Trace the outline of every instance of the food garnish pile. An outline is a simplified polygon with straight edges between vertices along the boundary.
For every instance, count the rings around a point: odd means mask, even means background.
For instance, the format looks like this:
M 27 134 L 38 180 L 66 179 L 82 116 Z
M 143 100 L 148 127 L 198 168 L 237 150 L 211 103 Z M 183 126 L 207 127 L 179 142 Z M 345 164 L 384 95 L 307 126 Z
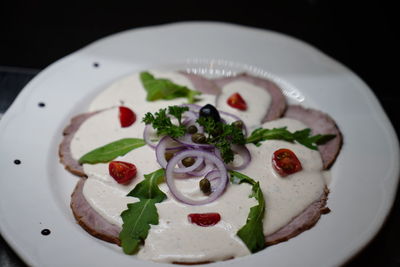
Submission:
M 82 177 L 72 195 L 71 207 L 76 220 L 87 232 L 101 239 L 120 245 L 126 254 L 137 254 L 141 258 L 163 262 L 186 263 L 198 263 L 222 260 L 257 252 L 269 246 L 289 239 L 312 227 L 327 210 L 326 204 L 328 189 L 323 177 L 335 160 L 341 148 L 342 137 L 334 121 L 326 113 L 296 105 L 288 105 L 279 87 L 270 80 L 246 74 L 215 79 L 208 79 L 198 75 L 179 72 L 168 74 L 146 71 L 134 76 L 138 88 L 131 88 L 133 95 L 140 90 L 146 96 L 141 99 L 116 97 L 115 101 L 108 96 L 120 94 L 116 92 L 103 96 L 110 102 L 98 108 L 95 103 L 91 111 L 73 118 L 64 132 L 64 139 L 60 146 L 60 157 L 67 170 Z M 108 135 L 100 129 L 94 131 L 95 135 L 84 137 L 85 126 L 96 118 L 101 122 L 101 116 L 115 117 L 115 129 L 108 142 L 81 153 L 73 152 L 74 147 L 85 142 L 84 138 L 95 140 L 96 135 Z M 107 200 L 100 191 L 109 187 L 111 194 L 120 194 L 124 204 L 119 216 L 109 215 L 121 205 Z M 220 234 L 232 243 L 226 248 L 220 243 L 221 251 L 214 251 L 211 236 Z M 132 136 L 120 138 L 119 134 L 132 130 Z M 235 201 L 243 201 L 243 206 L 235 207 Z M 171 244 L 170 248 L 164 248 L 166 244 Z M 178 83 L 183 79 L 186 85 Z

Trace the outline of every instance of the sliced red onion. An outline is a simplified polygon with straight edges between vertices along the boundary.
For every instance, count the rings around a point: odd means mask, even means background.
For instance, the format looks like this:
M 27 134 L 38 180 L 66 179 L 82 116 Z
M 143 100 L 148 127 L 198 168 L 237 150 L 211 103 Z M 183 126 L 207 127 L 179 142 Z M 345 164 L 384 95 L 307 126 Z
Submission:
M 190 111 L 193 111 L 198 112 L 202 107 L 202 106 L 195 104 L 183 104 L 180 106 L 188 107 Z
M 238 166 L 234 166 L 232 162 L 228 164 L 227 165 L 228 169 L 237 170 L 241 170 L 247 167 L 249 164 L 251 160 L 251 155 L 249 151 L 246 146 L 233 144 L 231 147 L 232 151 L 236 154 L 237 154 L 241 157 L 243 162 L 239 165 Z
M 211 161 L 207 160 L 205 160 L 205 166 L 204 164 L 203 168 L 198 168 L 193 171 L 189 172 L 188 173 L 188 174 L 196 177 L 200 177 L 205 175 L 214 169 L 214 165 Z
M 202 205 L 210 203 L 219 197 L 224 191 L 227 185 L 228 177 L 226 169 L 224 163 L 213 154 L 214 153 L 198 150 L 185 150 L 177 153 L 168 163 L 166 169 L 166 182 L 169 188 L 172 195 L 178 200 L 186 204 L 191 205 Z M 199 200 L 195 200 L 188 197 L 182 194 L 176 187 L 174 173 L 175 167 L 180 161 L 187 157 L 192 157 L 203 158 L 212 162 L 220 173 L 220 182 L 213 192 L 205 199 Z
M 186 125 L 190 124 L 194 124 L 198 117 L 198 116 L 195 112 L 191 111 L 185 111 L 187 112 L 183 113 L 182 117 L 184 118 L 183 124 Z
M 191 140 L 192 136 L 191 134 L 184 134 L 186 135 L 177 139 L 174 139 L 178 142 L 184 145 L 185 146 L 192 148 L 203 149 L 210 149 L 214 148 L 214 146 L 210 144 L 201 144 L 195 143 Z
M 154 150 L 156 147 L 157 143 L 152 142 L 151 140 L 151 136 L 155 133 L 155 129 L 149 124 L 145 126 L 143 134 L 143 139 L 145 140 L 146 144 L 153 148 Z M 157 142 L 159 141 L 158 139 Z
M 177 173 L 187 173 L 192 171 L 196 169 L 203 163 L 204 159 L 202 158 L 196 158 L 196 161 L 192 165 L 188 167 L 184 167 L 184 164 L 183 166 L 182 161 L 178 162 L 178 166 L 181 168 L 174 169 L 174 172 Z
M 166 168 L 167 164 L 167 160 L 165 158 L 165 153 L 167 149 L 169 151 L 180 150 L 186 147 L 180 146 L 176 146 L 176 141 L 168 136 L 164 136 L 159 142 L 157 145 L 155 149 L 156 151 L 156 158 L 161 167 Z
M 208 174 L 204 177 L 209 180 L 211 185 L 211 190 L 214 191 L 216 187 L 218 187 L 219 184 L 221 180 L 220 177 L 220 172 L 216 170 L 214 170 L 207 173 Z

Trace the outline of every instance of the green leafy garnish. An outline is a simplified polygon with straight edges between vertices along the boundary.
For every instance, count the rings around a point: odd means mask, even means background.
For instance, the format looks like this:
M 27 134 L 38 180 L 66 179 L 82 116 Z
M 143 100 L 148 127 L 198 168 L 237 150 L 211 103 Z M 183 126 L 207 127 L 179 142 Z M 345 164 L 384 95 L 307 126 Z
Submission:
M 231 148 L 232 144 L 245 145 L 245 140 L 242 129 L 237 127 L 232 124 L 227 124 L 220 122 L 216 122 L 210 117 L 200 117 L 197 121 L 198 124 L 204 127 L 204 132 L 208 134 L 206 143 L 213 145 L 219 149 L 221 156 L 225 163 L 233 161 L 234 157 L 234 153 Z
M 89 164 L 104 163 L 109 162 L 119 156 L 122 156 L 134 149 L 138 148 L 145 145 L 145 141 L 143 139 L 133 138 L 124 138 L 95 149 L 87 153 L 80 158 L 79 161 L 80 164 L 88 163 Z
M 153 114 L 149 112 L 145 114 L 144 118 L 141 120 L 146 124 L 152 124 L 152 127 L 157 130 L 157 135 L 162 136 L 169 136 L 173 138 L 177 138 L 183 136 L 186 132 L 186 127 L 181 123 L 182 115 L 184 112 L 189 110 L 189 107 L 171 106 L 168 109 L 168 114 L 167 113 L 167 109 L 161 109 L 153 115 Z M 172 123 L 171 119 L 169 115 L 175 117 L 178 121 L 178 125 Z
M 301 144 L 313 150 L 317 150 L 317 146 L 325 143 L 337 136 L 332 134 L 323 135 L 319 134 L 312 136 L 311 133 L 311 129 L 308 128 L 301 130 L 293 132 L 293 133 L 287 130 L 285 126 L 281 128 L 266 129 L 260 128 L 253 131 L 250 136 L 246 139 L 246 143 L 252 143 L 256 145 L 256 146 L 260 146 L 262 141 L 275 139 L 276 140 L 282 140 L 290 142 L 296 141 Z
M 159 189 L 158 184 L 164 180 L 165 173 L 164 169 L 160 169 L 147 175 L 144 175 L 145 179 L 135 186 L 135 188 L 127 195 L 134 197 L 139 198 L 139 201 L 135 203 L 131 203 L 127 205 L 128 208 L 121 213 L 121 216 L 123 221 L 122 230 L 119 235 L 124 253 L 129 254 L 133 254 L 137 252 L 140 246 L 146 238 L 150 228 L 150 224 L 156 225 L 160 222 L 155 204 L 163 201 L 167 196 Z
M 252 185 L 252 194 L 248 197 L 254 197 L 258 201 L 258 205 L 252 207 L 247 218 L 246 223 L 237 233 L 237 235 L 246 245 L 251 252 L 254 253 L 261 250 L 265 248 L 265 239 L 263 229 L 263 220 L 265 212 L 265 202 L 263 194 L 260 187 L 259 182 L 257 182 L 251 178 L 241 173 L 234 171 L 229 171 L 231 178 L 231 182 L 236 184 L 247 183 Z
M 167 79 L 160 78 L 156 78 L 148 72 L 140 72 L 140 78 L 142 83 L 144 87 L 147 92 L 147 96 L 146 101 L 155 101 L 160 99 L 167 100 L 184 97 L 187 98 L 189 103 L 194 103 L 196 100 L 196 96 L 202 94 L 198 91 L 192 90 L 185 86 L 178 85 Z

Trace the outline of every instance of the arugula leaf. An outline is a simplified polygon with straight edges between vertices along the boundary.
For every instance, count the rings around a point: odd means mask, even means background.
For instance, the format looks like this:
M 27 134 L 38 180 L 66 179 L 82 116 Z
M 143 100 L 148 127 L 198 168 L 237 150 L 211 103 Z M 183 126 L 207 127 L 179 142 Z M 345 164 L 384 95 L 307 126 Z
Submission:
M 251 197 L 255 197 L 258 202 L 258 205 L 251 207 L 246 223 L 237 233 L 238 237 L 242 239 L 242 240 L 246 245 L 252 253 L 262 250 L 265 246 L 265 237 L 263 231 L 263 220 L 265 212 L 265 201 L 261 190 L 258 181 L 252 188 L 253 193 L 252 193 Z
M 122 212 L 121 216 L 124 222 L 119 236 L 124 253 L 129 254 L 133 254 L 137 252 L 141 243 L 147 238 L 148 232 L 150 228 L 150 224 L 156 225 L 159 223 L 157 210 L 155 205 L 156 201 L 153 199 L 148 199 L 134 203 L 128 204 L 128 209 Z
M 164 181 L 165 171 L 164 169 L 160 169 L 156 171 L 146 175 L 144 175 L 145 179 L 143 181 L 136 185 L 134 189 L 129 192 L 127 196 L 137 197 L 141 200 L 150 199 L 154 199 L 157 203 L 162 201 L 168 197 L 158 188 L 158 184 L 159 184 Z
M 265 202 L 263 194 L 260 187 L 259 182 L 257 182 L 251 178 L 241 173 L 234 171 L 229 171 L 231 178 L 231 182 L 240 184 L 245 183 L 252 185 L 252 194 L 248 197 L 254 197 L 258 201 L 258 205 L 254 206 L 251 208 L 245 225 L 237 232 L 237 236 L 243 241 L 252 253 L 262 250 L 265 246 L 265 239 L 263 229 L 263 220 L 265 213 Z
M 158 188 L 158 184 L 164 180 L 165 172 L 164 168 L 158 170 L 145 176 L 145 180 L 136 185 L 134 189 L 127 195 L 130 196 L 139 198 L 139 202 L 127 204 L 128 208 L 121 213 L 121 216 L 123 221 L 122 230 L 119 235 L 124 253 L 129 254 L 133 254 L 137 252 L 140 246 L 147 237 L 150 228 L 150 224 L 156 225 L 160 222 L 155 204 L 163 201 L 167 196 Z
M 238 184 L 247 183 L 251 185 L 255 185 L 257 183 L 253 179 L 239 172 L 231 170 L 229 170 L 230 176 L 230 181 L 234 184 Z
M 253 131 L 251 135 L 246 139 L 246 143 L 252 143 L 256 145 L 256 146 L 260 146 L 262 141 L 275 139 L 276 140 L 282 140 L 290 142 L 296 141 L 301 144 L 311 149 L 316 150 L 318 149 L 317 146 L 318 145 L 324 144 L 335 137 L 336 135 L 331 134 L 323 135 L 319 134 L 317 135 L 311 136 L 311 129 L 307 128 L 302 130 L 296 131 L 293 133 L 287 130 L 285 126 L 281 128 L 266 129 L 260 128 Z
M 125 138 L 110 143 L 101 147 L 95 149 L 87 153 L 80 158 L 78 162 L 81 164 L 86 163 L 90 164 L 103 163 L 109 162 L 119 156 L 122 156 L 134 149 L 138 148 L 145 145 L 145 141 L 143 139 L 133 138 Z
M 177 138 L 183 136 L 186 132 L 186 127 L 181 123 L 182 115 L 184 112 L 189 110 L 189 107 L 171 106 L 168 109 L 168 113 L 167 115 L 167 109 L 161 109 L 153 115 L 149 112 L 145 114 L 144 118 L 141 120 L 146 124 L 152 124 L 152 127 L 157 130 L 157 135 L 162 136 L 169 136 L 173 138 Z M 176 125 L 172 123 L 170 116 L 168 116 L 168 114 L 176 118 L 177 118 L 179 125 Z
M 202 93 L 192 90 L 185 86 L 178 85 L 174 83 L 167 79 L 156 78 L 148 72 L 140 72 L 140 78 L 143 85 L 148 94 L 146 100 L 149 101 L 155 101 L 160 99 L 169 100 L 182 97 L 186 97 L 189 103 L 193 103 L 197 100 L 194 98 Z
M 234 154 L 231 148 L 232 144 L 245 145 L 245 140 L 242 129 L 237 127 L 232 124 L 227 124 L 220 122 L 216 122 L 210 117 L 201 117 L 196 121 L 199 125 L 203 126 L 204 132 L 208 134 L 207 143 L 213 145 L 219 149 L 221 156 L 225 163 L 231 162 L 234 158 Z

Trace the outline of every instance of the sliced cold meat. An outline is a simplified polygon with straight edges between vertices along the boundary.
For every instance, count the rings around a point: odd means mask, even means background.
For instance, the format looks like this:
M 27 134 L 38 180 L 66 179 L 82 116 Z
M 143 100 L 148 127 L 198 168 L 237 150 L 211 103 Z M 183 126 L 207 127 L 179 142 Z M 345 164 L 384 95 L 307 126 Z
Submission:
M 192 73 L 188 73 L 183 71 L 178 72 L 183 75 L 190 80 L 193 85 L 194 89 L 203 93 L 204 94 L 216 95 L 220 94 L 221 90 L 215 82 L 202 76 L 197 75 Z
M 322 214 L 326 213 L 330 210 L 326 206 L 327 198 L 329 192 L 327 188 L 326 188 L 320 198 L 306 208 L 302 213 L 297 216 L 289 223 L 274 233 L 266 236 L 266 244 L 267 246 L 276 244 L 290 239 L 309 229 L 315 225 L 319 219 Z
M 98 113 L 98 111 L 94 112 L 90 112 L 78 115 L 72 118 L 69 125 L 64 129 L 63 134 L 63 139 L 59 147 L 60 162 L 64 165 L 67 170 L 76 175 L 84 177 L 85 176 L 82 165 L 75 159 L 73 157 L 71 151 L 71 143 L 75 133 L 84 122 L 90 117 Z
M 105 241 L 106 241 L 120 245 L 119 233 L 122 229 L 118 226 L 114 225 L 110 223 L 95 211 L 90 205 L 85 198 L 83 194 L 83 187 L 86 180 L 80 179 L 75 188 L 71 196 L 71 203 L 70 205 L 74 216 L 78 224 L 83 228 L 90 234 Z
M 240 117 L 245 117 L 242 119 L 248 123 L 249 118 L 250 121 L 255 120 L 252 124 L 259 124 L 279 118 L 282 116 L 286 108 L 286 99 L 278 85 L 270 80 L 254 76 L 244 73 L 235 76 L 219 78 L 214 80 L 217 85 L 222 88 L 222 93 L 217 100 L 217 107 L 228 112 L 234 113 Z M 226 105 L 227 99 L 234 93 L 239 93 L 248 104 L 248 111 L 239 111 Z M 248 113 L 247 119 L 245 113 Z
M 334 120 L 327 114 L 320 111 L 303 107 L 299 105 L 289 105 L 285 114 L 284 117 L 295 119 L 300 121 L 312 129 L 312 134 L 333 134 L 337 136 L 325 144 L 318 146 L 322 159 L 324 168 L 327 169 L 332 165 L 340 151 L 342 144 L 342 135 Z

